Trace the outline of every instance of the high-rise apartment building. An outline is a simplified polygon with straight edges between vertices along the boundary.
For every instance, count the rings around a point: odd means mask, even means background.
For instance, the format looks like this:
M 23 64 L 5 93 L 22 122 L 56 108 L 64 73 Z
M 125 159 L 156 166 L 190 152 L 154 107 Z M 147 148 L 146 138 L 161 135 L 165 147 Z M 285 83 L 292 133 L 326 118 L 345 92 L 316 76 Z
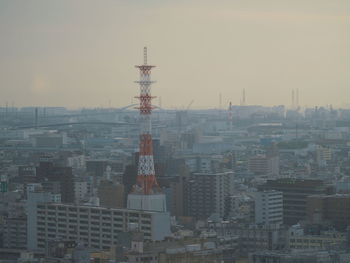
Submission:
M 74 203 L 75 199 L 74 186 L 74 178 L 71 167 L 66 167 L 54 166 L 54 163 L 49 161 L 42 161 L 36 169 L 36 175 L 41 183 L 46 181 L 51 182 L 58 182 L 60 190 L 61 198 L 62 203 Z
M 187 183 L 186 199 L 187 207 L 187 214 L 198 219 L 205 219 L 215 213 L 224 218 L 225 212 L 225 201 L 232 192 L 233 172 L 224 172 L 222 173 L 192 173 L 189 177 Z
M 57 196 L 50 193 L 42 191 L 40 189 L 36 189 L 32 191 L 28 191 L 27 195 L 28 197 L 26 205 L 27 215 L 27 249 L 32 250 L 34 250 L 38 248 L 38 241 L 37 237 L 38 233 L 38 225 L 40 225 L 40 223 L 38 223 L 37 206 L 39 203 L 52 202 L 56 199 L 55 196 Z

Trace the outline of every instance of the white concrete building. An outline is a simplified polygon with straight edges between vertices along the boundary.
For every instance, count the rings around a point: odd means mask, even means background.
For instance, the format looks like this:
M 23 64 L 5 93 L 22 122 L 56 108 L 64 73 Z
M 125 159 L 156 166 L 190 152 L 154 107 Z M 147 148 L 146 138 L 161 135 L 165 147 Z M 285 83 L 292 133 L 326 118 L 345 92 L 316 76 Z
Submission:
M 263 224 L 267 225 L 276 224 L 283 224 L 283 193 L 279 191 L 272 190 L 268 191 L 260 191 L 255 193 L 255 224 Z
M 161 193 L 149 194 L 150 195 L 135 193 L 130 193 L 128 196 L 127 204 L 127 208 L 130 209 L 143 210 L 150 211 L 165 212 L 167 211 L 166 204 L 166 198 L 165 194 Z
M 75 199 L 78 203 L 86 197 L 87 197 L 89 188 L 88 183 L 87 181 L 78 181 L 74 182 L 74 187 Z
M 86 165 L 85 155 L 81 154 L 82 155 L 75 155 L 67 158 L 67 166 L 71 167 L 75 169 L 81 169 L 85 167 Z

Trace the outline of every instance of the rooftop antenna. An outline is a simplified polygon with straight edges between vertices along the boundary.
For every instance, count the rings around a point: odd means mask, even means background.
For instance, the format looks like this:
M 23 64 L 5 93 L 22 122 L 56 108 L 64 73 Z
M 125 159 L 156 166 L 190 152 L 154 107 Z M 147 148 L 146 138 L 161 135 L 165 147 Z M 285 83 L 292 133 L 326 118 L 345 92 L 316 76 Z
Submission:
M 144 65 L 147 65 L 147 47 L 144 47 Z
M 35 110 L 35 129 L 39 128 L 38 127 L 38 107 L 36 107 Z

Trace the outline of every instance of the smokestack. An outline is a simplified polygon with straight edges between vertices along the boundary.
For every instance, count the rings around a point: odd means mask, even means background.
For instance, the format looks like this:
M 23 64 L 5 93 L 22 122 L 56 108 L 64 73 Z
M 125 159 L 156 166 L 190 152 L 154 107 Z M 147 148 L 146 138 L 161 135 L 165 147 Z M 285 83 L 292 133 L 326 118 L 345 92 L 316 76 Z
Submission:
M 38 109 L 36 106 L 35 111 L 35 129 L 37 129 L 38 123 Z
M 241 106 L 245 106 L 246 102 L 246 96 L 245 89 L 243 89 L 242 92 L 242 98 L 240 102 L 240 104 Z
M 299 108 L 299 89 L 296 89 L 296 107 Z

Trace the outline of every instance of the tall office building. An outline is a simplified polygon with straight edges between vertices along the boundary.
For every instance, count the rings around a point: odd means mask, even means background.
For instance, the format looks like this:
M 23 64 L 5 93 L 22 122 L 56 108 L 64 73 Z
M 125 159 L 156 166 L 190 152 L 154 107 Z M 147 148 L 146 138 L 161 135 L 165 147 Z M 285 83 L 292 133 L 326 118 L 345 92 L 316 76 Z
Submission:
M 281 178 L 283 179 L 269 180 L 264 184 L 257 187 L 260 191 L 273 190 L 279 191 L 283 193 L 283 223 L 289 225 L 297 224 L 301 220 L 306 220 L 306 200 L 308 196 L 318 194 L 327 194 L 332 193 L 333 187 L 324 183 L 322 180 L 303 179 L 289 178 Z
M 312 223 L 319 224 L 325 223 L 333 225 L 336 229 L 340 231 L 344 231 L 350 224 L 350 194 L 336 194 L 334 195 L 313 195 L 307 197 L 306 208 L 307 217 L 308 221 Z
M 48 182 L 55 183 L 59 184 L 59 189 L 61 196 L 61 201 L 64 203 L 74 203 L 75 199 L 74 186 L 74 178 L 71 167 L 66 167 L 54 166 L 54 163 L 50 161 L 42 161 L 36 169 L 36 176 L 40 182 Z

